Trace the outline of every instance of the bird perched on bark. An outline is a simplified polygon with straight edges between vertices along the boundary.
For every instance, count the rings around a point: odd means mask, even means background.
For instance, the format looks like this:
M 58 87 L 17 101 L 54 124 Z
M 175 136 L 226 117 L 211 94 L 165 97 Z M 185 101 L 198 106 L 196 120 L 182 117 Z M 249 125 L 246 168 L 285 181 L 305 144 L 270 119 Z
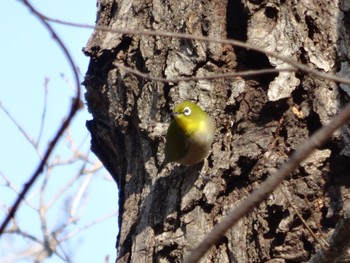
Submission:
M 189 101 L 185 101 L 174 106 L 173 114 L 174 118 L 167 131 L 165 149 L 165 159 L 164 163 L 175 162 L 185 165 L 193 165 L 202 161 L 207 156 L 214 138 L 215 130 L 215 124 L 212 118 L 196 104 Z

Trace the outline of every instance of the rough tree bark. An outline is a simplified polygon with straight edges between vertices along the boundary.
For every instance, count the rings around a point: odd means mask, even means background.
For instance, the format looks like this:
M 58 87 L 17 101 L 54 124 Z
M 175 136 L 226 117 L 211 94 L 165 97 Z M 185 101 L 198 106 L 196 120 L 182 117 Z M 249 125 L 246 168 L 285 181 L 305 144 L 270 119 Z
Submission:
M 335 115 L 348 98 L 346 87 L 298 73 L 284 73 L 254 77 L 167 83 L 153 82 L 118 69 L 117 62 L 157 77 L 199 76 L 250 69 L 279 68 L 287 65 L 264 54 L 220 44 L 172 38 L 124 34 L 95 30 L 84 51 L 91 59 L 85 82 L 88 107 L 94 118 L 86 123 L 92 137 L 92 149 L 104 164 L 118 184 L 120 209 L 119 220 L 120 233 L 117 240 L 118 262 L 179 262 L 231 208 L 235 206 L 288 158 L 290 154 L 314 132 Z M 158 30 L 241 40 L 288 57 L 325 72 L 349 76 L 349 2 L 329 0 L 291 1 L 185 0 L 181 1 L 135 0 L 100 0 L 98 4 L 97 25 L 113 28 L 130 28 Z M 321 241 L 334 227 L 349 196 L 349 173 L 350 169 L 347 128 L 333 136 L 328 144 L 319 149 L 294 172 L 290 178 L 253 212 L 240 221 L 220 242 L 208 252 L 201 262 L 306 262 L 320 245 L 307 230 L 298 213 Z M 171 109 L 174 104 L 184 100 L 194 100 L 215 118 L 217 126 L 216 138 L 206 165 L 201 164 L 193 167 L 170 165 L 160 172 L 159 166 L 163 159 L 164 135 L 166 130 L 163 123 L 169 123 Z

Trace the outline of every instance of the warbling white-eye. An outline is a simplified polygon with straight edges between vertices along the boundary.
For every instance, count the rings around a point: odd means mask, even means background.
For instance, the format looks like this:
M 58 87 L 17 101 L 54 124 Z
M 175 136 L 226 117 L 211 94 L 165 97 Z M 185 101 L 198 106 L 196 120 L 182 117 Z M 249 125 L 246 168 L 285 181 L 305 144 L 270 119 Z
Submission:
M 215 124 L 211 117 L 198 106 L 190 101 L 184 101 L 184 102 L 177 104 L 174 108 L 173 112 L 174 118 L 169 127 L 166 135 L 165 154 L 165 163 L 170 162 L 176 162 L 185 165 L 193 165 L 202 161 L 207 155 L 213 141 L 215 132 Z

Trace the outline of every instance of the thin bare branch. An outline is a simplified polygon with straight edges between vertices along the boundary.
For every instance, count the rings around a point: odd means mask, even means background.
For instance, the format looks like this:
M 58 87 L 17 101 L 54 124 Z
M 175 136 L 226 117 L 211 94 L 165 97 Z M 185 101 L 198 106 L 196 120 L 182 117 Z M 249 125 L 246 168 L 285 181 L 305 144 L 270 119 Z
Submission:
M 12 115 L 4 106 L 0 100 L 0 107 L 3 111 L 13 123 L 26 139 L 32 146 L 35 150 L 37 153 L 40 158 L 41 156 L 41 154 L 38 146 L 38 142 L 33 139 L 24 129 L 19 123 Z
M 77 111 L 82 107 L 80 97 L 80 83 L 78 73 L 73 60 L 70 54 L 65 45 L 55 31 L 50 25 L 37 11 L 27 0 L 23 0 L 23 2 L 29 9 L 43 24 L 50 33 L 59 46 L 62 50 L 65 56 L 71 67 L 75 80 L 76 90 L 76 94 L 71 104 L 70 110 L 67 116 L 56 133 L 44 154 L 42 159 L 33 175 L 24 186 L 24 187 L 17 199 L 13 205 L 9 213 L 3 222 L 0 228 L 0 236 L 2 235 L 7 226 L 10 221 L 14 216 L 16 212 L 18 207 L 31 187 L 44 169 L 46 163 L 57 143 L 75 115 L 76 115 Z
M 96 161 L 93 166 L 92 168 L 88 169 L 84 169 L 83 172 L 85 174 L 93 174 L 97 173 L 97 171 L 103 168 L 103 164 L 99 161 Z
M 19 228 L 16 222 L 17 221 L 12 220 L 12 227 L 8 230 L 5 231 L 6 234 L 17 234 L 34 242 L 42 246 L 43 246 L 43 242 L 35 236 L 26 232 Z
M 309 263 L 330 263 L 337 262 L 343 256 L 350 245 L 350 205 L 345 209 L 344 218 L 340 219 L 337 224 L 333 233 L 328 241 L 329 245 L 326 249 L 321 249 L 310 259 Z
M 49 176 L 51 173 L 52 169 L 47 169 L 46 172 L 43 182 L 41 186 L 40 190 L 39 207 L 38 212 L 41 225 L 41 228 L 44 240 L 45 248 L 46 250 L 50 250 L 51 246 L 47 245 L 50 243 L 50 235 L 47 226 L 47 208 L 45 204 L 45 192 L 48 181 Z
M 6 178 L 8 177 L 6 176 L 0 171 L 0 175 L 3 179 L 5 182 L 6 186 L 10 189 L 18 196 L 19 194 L 19 192 L 10 180 L 10 179 Z M 35 211 L 37 211 L 37 208 L 26 199 L 28 198 L 26 198 L 23 200 L 25 204 L 26 204 L 32 209 Z
M 70 217 L 76 217 L 77 209 L 82 198 L 87 189 L 87 188 L 91 181 L 93 175 L 91 174 L 87 175 L 89 176 L 85 176 L 83 183 L 81 184 L 79 189 L 75 196 L 74 200 L 73 200 L 71 209 L 70 210 Z
M 68 87 L 70 87 L 70 89 L 74 91 L 75 89 L 74 84 L 68 79 L 66 77 L 64 74 L 65 73 L 60 73 L 61 78 L 67 83 Z
M 315 217 L 315 213 L 313 213 L 315 212 L 311 213 L 311 216 L 316 224 L 318 231 L 318 232 L 320 236 L 320 240 L 321 238 L 323 242 L 328 246 L 328 241 L 327 243 L 326 238 L 321 227 L 320 223 L 321 219 Z M 310 203 L 306 197 L 304 193 L 304 199 L 306 202 L 310 211 L 314 211 L 314 209 L 312 209 L 312 207 Z
M 89 223 L 77 229 L 76 230 L 69 233 L 64 237 L 60 239 L 60 242 L 66 241 L 67 240 L 89 228 L 95 225 L 108 219 L 116 216 L 118 214 L 115 212 L 108 214 L 101 217 L 92 221 Z
M 57 191 L 56 195 L 48 202 L 46 206 L 48 210 L 61 196 L 62 196 L 64 192 L 68 190 L 81 176 L 83 174 L 89 174 L 86 172 L 86 165 L 90 162 L 86 161 L 82 164 L 82 165 L 78 172 L 61 188 Z M 53 166 L 55 166 L 54 164 Z
M 60 198 L 65 191 L 71 187 L 74 183 L 75 182 L 80 178 L 81 174 L 80 172 L 74 176 L 61 188 L 60 188 L 50 201 L 46 205 L 48 209 Z
M 288 72 L 297 71 L 293 68 L 270 69 L 251 70 L 236 72 L 225 73 L 219 74 L 215 74 L 203 76 L 182 77 L 172 78 L 164 78 L 151 76 L 135 69 L 131 68 L 119 63 L 114 63 L 115 66 L 125 71 L 148 80 L 161 82 L 166 83 L 189 82 L 187 81 L 209 80 L 225 78 L 230 78 L 248 76 L 261 75 L 282 72 Z
M 60 256 L 64 261 L 65 262 L 69 263 L 73 261 L 71 260 L 69 255 L 66 252 L 62 245 L 62 242 L 59 241 L 56 236 L 55 233 L 52 233 L 52 237 L 57 245 L 57 246 L 61 251 L 63 255 Z M 56 248 L 54 253 L 59 254 Z
M 39 134 L 37 139 L 37 143 L 39 144 L 41 139 L 44 128 L 45 121 L 47 109 L 47 105 L 48 91 L 49 78 L 45 78 L 44 83 L 44 91 L 43 110 L 42 112 L 40 125 Z
M 74 155 L 77 159 L 81 159 L 92 164 L 94 163 L 90 162 L 88 157 L 90 152 L 90 150 L 85 154 L 86 153 L 82 154 L 81 152 L 81 148 L 85 145 L 84 144 L 89 137 L 90 136 L 87 132 L 86 134 L 81 141 L 77 147 L 76 144 L 71 134 L 69 129 L 67 129 L 65 138 L 68 144 L 68 146 L 70 150 Z
M 350 85 L 350 80 L 330 74 L 321 72 L 317 70 L 310 68 L 308 65 L 302 64 L 287 57 L 285 57 L 274 52 L 266 50 L 250 44 L 236 40 L 228 39 L 222 39 L 211 37 L 201 36 L 197 35 L 193 35 L 182 33 L 169 32 L 165 31 L 148 30 L 128 28 L 120 28 L 122 27 L 112 29 L 104 26 L 95 26 L 64 21 L 58 19 L 54 19 L 41 14 L 42 17 L 48 21 L 65 25 L 83 28 L 87 28 L 114 33 L 123 34 L 135 35 L 154 36 L 159 36 L 173 38 L 177 38 L 195 40 L 209 42 L 214 43 L 227 44 L 243 48 L 265 54 L 287 63 L 300 71 L 310 75 L 316 76 L 320 78 L 329 80 L 345 84 Z
M 87 132 L 83 138 L 81 140 L 77 147 L 78 150 L 80 151 L 82 147 L 83 147 L 86 142 L 86 141 L 90 139 L 90 134 Z M 87 156 L 90 152 L 91 151 L 89 147 L 89 150 L 87 154 Z
M 255 190 L 245 199 L 241 202 L 239 206 L 231 210 L 227 216 L 213 228 L 213 229 L 190 254 L 185 261 L 187 263 L 197 262 L 210 248 L 212 246 L 220 240 L 227 230 L 237 223 L 238 220 L 249 213 L 259 204 L 270 195 L 273 191 L 297 166 L 313 152 L 315 148 L 320 146 L 327 141 L 334 132 L 350 120 L 350 104 L 349 104 L 326 125 L 313 134 L 309 139 L 296 150 L 287 162 L 283 164 L 281 168 L 274 174 L 266 179 L 260 186 L 259 188 Z
M 92 165 L 93 163 L 93 161 L 89 160 L 88 156 L 82 153 L 78 153 L 78 156 L 74 156 L 74 155 L 66 159 L 61 159 L 60 156 L 57 155 L 53 161 L 47 165 L 47 168 L 62 166 L 70 165 L 80 161 L 83 161 Z
M 324 240 L 317 237 L 316 235 L 309 226 L 305 220 L 302 216 L 289 198 L 286 194 L 283 188 L 284 188 L 284 185 L 282 185 L 279 189 L 285 197 L 287 201 L 287 202 L 292 208 L 305 227 L 309 233 L 318 244 L 324 249 L 329 246 L 327 242 Z

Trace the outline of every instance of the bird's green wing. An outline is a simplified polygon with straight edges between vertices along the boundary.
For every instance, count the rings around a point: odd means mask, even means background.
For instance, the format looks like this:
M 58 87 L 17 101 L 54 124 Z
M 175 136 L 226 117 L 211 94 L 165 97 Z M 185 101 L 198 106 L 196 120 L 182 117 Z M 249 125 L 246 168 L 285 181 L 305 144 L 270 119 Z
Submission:
M 170 125 L 166 136 L 165 153 L 165 161 L 168 162 L 173 162 L 178 160 L 182 158 L 188 151 L 188 146 L 186 142 L 187 138 L 186 136 L 179 126 L 176 121 L 173 121 Z

